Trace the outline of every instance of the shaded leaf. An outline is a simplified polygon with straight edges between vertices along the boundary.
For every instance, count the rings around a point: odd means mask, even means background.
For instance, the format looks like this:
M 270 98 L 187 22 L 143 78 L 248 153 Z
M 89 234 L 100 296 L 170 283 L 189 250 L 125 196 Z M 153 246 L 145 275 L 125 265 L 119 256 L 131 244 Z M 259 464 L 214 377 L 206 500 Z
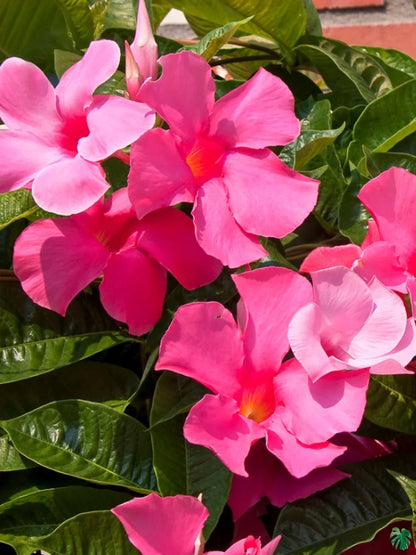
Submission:
M 35 466 L 33 462 L 26 459 L 20 455 L 11 442 L 7 434 L 0 429 L 0 472 L 20 470 L 28 468 Z
M 407 476 L 398 473 L 390 470 L 391 475 L 397 480 L 402 487 L 406 493 L 409 499 L 412 510 L 413 517 L 412 520 L 412 527 L 414 542 L 416 538 L 416 480 L 412 479 Z M 396 544 L 398 543 L 401 550 L 407 549 L 410 545 L 411 541 L 411 533 L 407 529 L 403 529 L 400 531 L 399 529 L 399 540 Z M 393 531 L 391 535 L 393 535 Z M 396 535 L 397 538 L 397 532 Z
M 370 178 L 375 177 L 384 171 L 392 167 L 401 167 L 413 173 L 416 173 L 416 156 L 410 154 L 395 152 L 380 153 L 376 152 L 372 152 L 365 148 L 364 147 L 366 168 Z
M 74 39 L 78 49 L 86 48 L 94 38 L 94 24 L 92 14 L 89 5 L 88 0 L 56 0 L 61 8 L 71 34 Z
M 353 242 L 357 244 L 361 244 L 367 232 L 367 222 L 369 218 L 369 214 L 357 197 L 362 186 L 358 172 L 354 170 L 352 174 L 351 182 L 343 193 L 339 209 L 339 229 L 342 234 L 347 237 Z

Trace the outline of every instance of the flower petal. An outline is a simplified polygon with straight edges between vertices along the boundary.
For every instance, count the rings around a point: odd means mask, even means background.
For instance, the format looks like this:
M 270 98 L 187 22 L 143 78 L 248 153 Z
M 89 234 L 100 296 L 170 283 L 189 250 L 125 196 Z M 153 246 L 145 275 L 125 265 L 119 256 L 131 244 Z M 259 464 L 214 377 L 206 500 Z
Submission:
M 156 371 L 166 369 L 190 377 L 208 387 L 216 393 L 222 393 L 232 395 L 239 390 L 240 385 L 237 379 L 237 373 L 243 363 L 243 346 L 240 332 L 230 312 L 217 302 L 200 302 L 183 306 L 178 309 L 172 322 L 161 342 L 159 359 L 155 366 Z
M 104 271 L 104 277 L 100 287 L 100 296 L 103 305 L 108 314 L 117 320 L 124 322 L 128 325 L 130 333 L 138 336 L 148 332 L 157 322 L 162 314 L 164 298 L 166 291 L 166 271 L 156 262 L 147 255 L 135 248 L 130 248 L 112 255 Z
M 128 179 L 129 196 L 139 219 L 153 210 L 183 202 L 193 202 L 196 190 L 195 181 L 191 171 L 177 145 L 172 132 L 158 128 L 149 131 L 142 135 L 131 147 L 131 168 Z
M 172 208 L 166 208 L 150 213 L 141 220 L 141 230 L 138 240 L 138 246 L 147 252 L 174 276 L 186 289 L 193 289 L 210 283 L 216 279 L 222 270 L 222 264 L 216 259 L 206 254 L 196 241 L 193 223 L 192 219 L 179 210 Z
M 368 281 L 375 275 L 384 285 L 406 294 L 406 286 L 407 274 L 404 267 L 399 262 L 395 245 L 385 241 L 378 241 L 367 246 L 362 252 L 361 261 L 354 269 L 356 273 Z
M 264 436 L 264 432 L 256 422 L 240 415 L 238 405 L 234 399 L 220 395 L 216 396 L 206 395 L 192 407 L 184 426 L 184 436 L 191 443 L 204 446 L 213 451 L 224 464 L 235 474 L 247 476 L 244 464 L 252 443 Z
M 140 90 L 140 101 L 145 103 L 156 111 L 168 124 L 172 132 L 186 144 L 192 143 L 196 136 L 206 125 L 214 103 L 215 84 L 211 74 L 210 65 L 200 56 L 190 51 L 184 51 L 179 53 L 165 55 L 160 58 L 159 62 L 162 67 L 161 77 L 156 81 L 149 81 L 143 84 Z M 184 78 L 187 82 L 184 87 Z
M 219 259 L 223 264 L 233 268 L 252 262 L 267 255 L 256 236 L 246 233 L 235 220 L 230 210 L 226 193 L 221 179 L 211 179 L 199 188 L 192 213 L 194 219 L 197 239 L 202 248 L 209 254 Z
M 71 300 L 85 287 L 101 274 L 109 256 L 107 249 L 93 237 L 88 234 L 70 219 L 46 219 L 34 222 L 24 230 L 17 240 L 14 249 L 13 265 L 15 273 L 21 282 L 23 288 L 30 298 L 39 305 L 64 315 Z
M 320 247 L 316 248 L 305 258 L 300 267 L 300 272 L 308 273 L 336 266 L 345 266 L 351 270 L 355 261 L 360 260 L 362 251 L 360 247 L 354 244 L 348 244 L 331 247 Z
M 229 151 L 225 157 L 224 166 L 224 182 L 229 195 L 229 203 L 232 213 L 236 220 L 246 232 L 267 237 L 282 237 L 291 232 L 300 225 L 312 210 L 316 202 L 319 182 L 303 175 L 289 168 L 272 152 L 267 149 L 256 151 L 241 148 L 237 150 Z
M 158 555 L 171 553 L 177 555 L 194 555 L 197 537 L 209 515 L 203 504 L 194 497 L 182 495 L 161 498 L 155 492 L 144 497 L 135 498 L 112 509 L 112 513 L 119 519 L 125 529 L 131 543 L 144 555 Z
M 292 271 L 285 268 L 267 267 L 232 276 L 239 292 L 245 311 L 243 334 L 246 357 L 257 371 L 273 369 L 277 371 L 285 354 L 289 351 L 288 330 L 289 324 L 296 311 L 302 306 L 312 301 L 312 289 L 307 279 Z
M 116 151 L 125 147 L 132 143 L 153 126 L 155 118 L 154 113 L 144 104 L 128 100 L 118 96 L 110 95 L 96 95 L 88 110 L 87 115 L 87 122 L 90 133 L 87 137 L 81 138 L 78 143 L 78 152 L 86 159 L 93 162 L 103 160 L 110 156 Z
M 256 74 L 242 85 L 227 94 L 217 101 L 211 113 L 209 134 L 214 136 L 227 146 L 245 147 L 257 149 L 275 145 L 285 145 L 294 139 L 300 133 L 300 124 L 294 112 L 294 98 L 290 90 L 282 80 L 260 67 Z

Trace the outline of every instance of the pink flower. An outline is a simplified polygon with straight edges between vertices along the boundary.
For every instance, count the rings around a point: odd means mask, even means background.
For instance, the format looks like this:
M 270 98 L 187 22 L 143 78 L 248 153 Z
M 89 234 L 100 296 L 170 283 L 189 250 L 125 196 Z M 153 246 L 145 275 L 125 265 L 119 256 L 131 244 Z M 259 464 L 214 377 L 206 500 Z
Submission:
M 163 70 L 160 79 L 142 84 L 139 99 L 156 110 L 169 125 L 170 130 L 154 129 L 144 134 L 132 147 L 129 187 L 130 197 L 139 218 L 157 208 L 182 202 L 194 202 L 193 215 L 197 239 L 205 251 L 232 268 L 258 259 L 266 254 L 256 235 L 281 237 L 294 230 L 312 210 L 317 198 L 318 182 L 304 176 L 285 166 L 266 146 L 288 143 L 299 134 L 299 123 L 293 111 L 294 100 L 291 92 L 279 78 L 261 68 L 252 79 L 214 103 L 215 85 L 209 65 L 199 56 L 189 51 L 164 56 L 159 60 Z
M 128 324 L 130 332 L 137 335 L 145 333 L 155 324 L 161 315 L 166 288 L 167 270 L 172 273 L 185 288 L 191 289 L 210 283 L 218 276 L 221 270 L 221 264 L 204 253 L 195 240 L 191 218 L 175 208 L 165 208 L 148 215 L 139 222 L 129 201 L 126 189 L 121 189 L 106 200 L 102 199 L 85 212 L 68 218 L 39 220 L 27 227 L 16 241 L 13 262 L 15 272 L 27 294 L 38 304 L 64 315 L 71 300 L 93 280 L 103 274 L 103 279 L 100 285 L 100 295 L 103 306 L 112 317 Z
M 291 359 L 282 364 L 282 360 L 289 348 L 287 334 L 289 322 L 297 311 L 313 299 L 309 281 L 296 273 L 283 268 L 268 267 L 232 276 L 243 301 L 239 304 L 237 324 L 228 310 L 218 303 L 195 303 L 179 308 L 161 343 L 160 356 L 155 368 L 170 370 L 197 380 L 212 390 L 214 394 L 205 395 L 191 410 L 186 420 L 184 434 L 187 440 L 213 450 L 231 471 L 242 476 L 248 476 L 244 464 L 252 444 L 262 438 L 266 439 L 267 449 L 281 460 L 291 474 L 300 477 L 319 467 L 327 465 L 345 449 L 327 442 L 333 435 L 342 431 L 353 431 L 358 427 L 364 410 L 366 390 L 369 377 L 368 371 L 354 372 L 335 372 L 313 383 L 298 361 Z
M 99 163 L 134 141 L 154 125 L 154 115 L 146 105 L 133 102 L 118 96 L 106 95 L 93 95 L 94 90 L 114 73 L 118 66 L 120 54 L 117 44 L 108 40 L 92 42 L 81 60 L 66 71 L 55 90 L 46 77 L 34 64 L 15 58 L 9 58 L 0 66 L 0 116 L 9 129 L 0 131 L 0 148 L 2 155 L 0 166 L 0 193 L 22 188 L 31 188 L 35 202 L 44 209 L 59 214 L 67 215 L 83 211 L 99 199 L 109 187 L 104 172 Z
M 139 100 L 139 91 L 142 84 L 148 79 L 157 79 L 157 67 L 158 49 L 157 44 L 154 38 L 146 6 L 145 0 L 139 0 L 137 23 L 135 36 L 131 46 L 125 41 L 126 59 L 126 82 L 129 95 L 132 100 Z
M 113 514 L 119 519 L 126 531 L 130 542 L 144 555 L 198 555 L 203 553 L 203 547 L 198 542 L 205 521 L 208 517 L 208 511 L 200 501 L 194 497 L 182 495 L 161 498 L 157 494 L 153 493 L 145 497 L 135 498 L 112 509 Z M 262 549 L 259 540 L 249 536 L 230 547 L 226 552 L 210 551 L 205 555 L 243 555 L 273 555 L 280 538 L 276 537 Z
M 289 340 L 293 353 L 314 381 L 331 372 L 338 370 L 370 368 L 371 373 L 382 374 L 405 373 L 404 367 L 416 353 L 415 325 L 413 320 L 407 318 L 406 309 L 400 297 L 385 287 L 374 277 L 368 284 L 356 274 L 344 267 L 337 266 L 329 269 L 312 272 L 313 288 L 313 301 L 302 307 L 294 316 L 289 326 Z

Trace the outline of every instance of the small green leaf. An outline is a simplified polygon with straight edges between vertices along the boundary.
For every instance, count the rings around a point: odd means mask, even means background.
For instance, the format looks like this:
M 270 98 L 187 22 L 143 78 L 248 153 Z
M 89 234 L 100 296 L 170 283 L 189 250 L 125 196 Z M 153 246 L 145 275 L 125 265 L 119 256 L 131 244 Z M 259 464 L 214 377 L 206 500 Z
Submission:
M 38 207 L 34 201 L 31 192 L 25 189 L 20 189 L 7 193 L 0 194 L 0 230 L 5 228 L 13 222 L 27 217 L 38 209 Z
M 400 167 L 416 174 L 416 156 L 410 154 L 395 152 L 380 153 L 376 152 L 372 152 L 366 148 L 364 148 L 366 169 L 370 178 L 374 178 L 384 171 L 392 167 Z
M 412 479 L 407 476 L 390 470 L 390 473 L 400 484 L 406 493 L 409 499 L 413 514 L 412 523 L 412 527 L 414 542 L 416 541 L 416 480 Z M 399 545 L 399 549 L 404 550 L 410 546 L 411 542 L 411 532 L 404 528 L 400 530 L 394 527 L 390 537 L 392 537 L 394 531 L 394 537 L 400 541 L 394 542 Z
M 353 242 L 357 244 L 361 244 L 367 232 L 367 223 L 369 216 L 364 207 L 357 197 L 362 186 L 358 172 L 353 170 L 351 181 L 343 194 L 339 210 L 339 229 L 342 234 L 347 237 Z

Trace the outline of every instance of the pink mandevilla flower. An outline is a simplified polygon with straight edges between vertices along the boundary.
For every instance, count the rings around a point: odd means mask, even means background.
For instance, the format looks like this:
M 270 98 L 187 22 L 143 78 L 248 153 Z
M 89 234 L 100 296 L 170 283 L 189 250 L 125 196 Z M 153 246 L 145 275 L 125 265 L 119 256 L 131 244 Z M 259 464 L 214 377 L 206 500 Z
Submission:
M 157 494 L 153 493 L 145 497 L 135 498 L 112 509 L 113 514 L 119 519 L 125 529 L 131 543 L 144 555 L 201 555 L 203 551 L 203 541 L 200 542 L 201 534 L 204 523 L 209 516 L 206 508 L 199 500 L 191 496 L 179 495 L 161 498 Z M 261 543 L 253 537 L 249 536 L 230 547 L 226 552 L 220 551 L 208 551 L 205 555 L 273 555 L 280 538 L 279 536 L 270 541 L 265 547 L 261 548 Z
M 288 87 L 277 77 L 262 68 L 248 81 L 216 102 L 214 101 L 215 85 L 209 65 L 199 56 L 189 51 L 161 56 L 162 76 L 156 81 L 148 81 L 141 86 L 140 99 L 156 110 L 169 125 L 170 130 L 154 129 L 146 133 L 133 145 L 129 178 L 130 197 L 139 218 L 157 208 L 182 202 L 194 202 L 193 215 L 197 239 L 206 252 L 219 259 L 226 265 L 234 267 L 259 259 L 266 254 L 256 235 L 282 237 L 300 225 L 313 208 L 317 198 L 318 182 L 302 175 L 287 167 L 267 146 L 288 143 L 298 135 L 300 126 L 293 109 L 294 99 Z
M 330 443 L 328 439 L 338 432 L 356 430 L 363 414 L 369 375 L 367 371 L 331 373 L 314 384 L 298 361 L 292 359 L 281 363 L 289 348 L 287 333 L 289 322 L 298 309 L 312 300 L 312 292 L 308 281 L 297 273 L 283 268 L 268 267 L 232 276 L 241 296 L 237 324 L 228 310 L 216 302 L 190 304 L 179 308 L 161 343 L 160 357 L 156 365 L 157 370 L 167 369 L 197 380 L 213 391 L 192 407 L 185 423 L 184 434 L 188 441 L 208 447 L 236 474 L 247 476 L 244 462 L 253 443 L 265 437 L 268 450 L 281 460 L 291 474 L 297 477 L 304 476 L 315 468 L 327 465 L 345 449 Z
M 409 363 L 416 353 L 416 343 L 415 326 L 413 319 L 408 319 L 404 303 L 398 295 L 385 287 L 374 277 L 367 284 L 361 277 L 347 268 L 339 266 L 328 269 L 312 272 L 313 288 L 313 301 L 302 307 L 294 316 L 289 326 L 289 341 L 294 354 L 314 381 L 333 371 L 369 368 L 372 373 L 379 374 L 406 373 L 404 366 Z
M 128 324 L 131 333 L 140 335 L 148 331 L 157 321 L 161 315 L 166 288 L 166 269 L 186 288 L 191 289 L 210 283 L 219 275 L 222 267 L 219 261 L 207 255 L 196 242 L 191 219 L 182 212 L 174 208 L 161 209 L 138 221 L 124 188 L 115 193 L 106 200 L 101 199 L 85 212 L 68 218 L 49 219 L 36 221 L 23 231 L 15 243 L 13 263 L 15 272 L 27 294 L 38 304 L 64 315 L 71 300 L 93 280 L 103 274 L 103 279 L 100 285 L 100 295 L 103 306 L 112 317 Z
M 67 215 L 81 212 L 98 200 L 109 187 L 104 172 L 99 163 L 134 141 L 154 125 L 154 114 L 148 107 L 114 95 L 92 95 L 96 88 L 110 77 L 118 67 L 120 52 L 116 43 L 108 40 L 93 41 L 81 60 L 66 71 L 55 89 L 37 66 L 18 58 L 9 58 L 0 66 L 0 115 L 8 129 L 0 131 L 0 149 L 2 156 L 0 167 L 0 193 L 22 188 L 31 188 L 35 202 L 44 209 L 59 214 Z

